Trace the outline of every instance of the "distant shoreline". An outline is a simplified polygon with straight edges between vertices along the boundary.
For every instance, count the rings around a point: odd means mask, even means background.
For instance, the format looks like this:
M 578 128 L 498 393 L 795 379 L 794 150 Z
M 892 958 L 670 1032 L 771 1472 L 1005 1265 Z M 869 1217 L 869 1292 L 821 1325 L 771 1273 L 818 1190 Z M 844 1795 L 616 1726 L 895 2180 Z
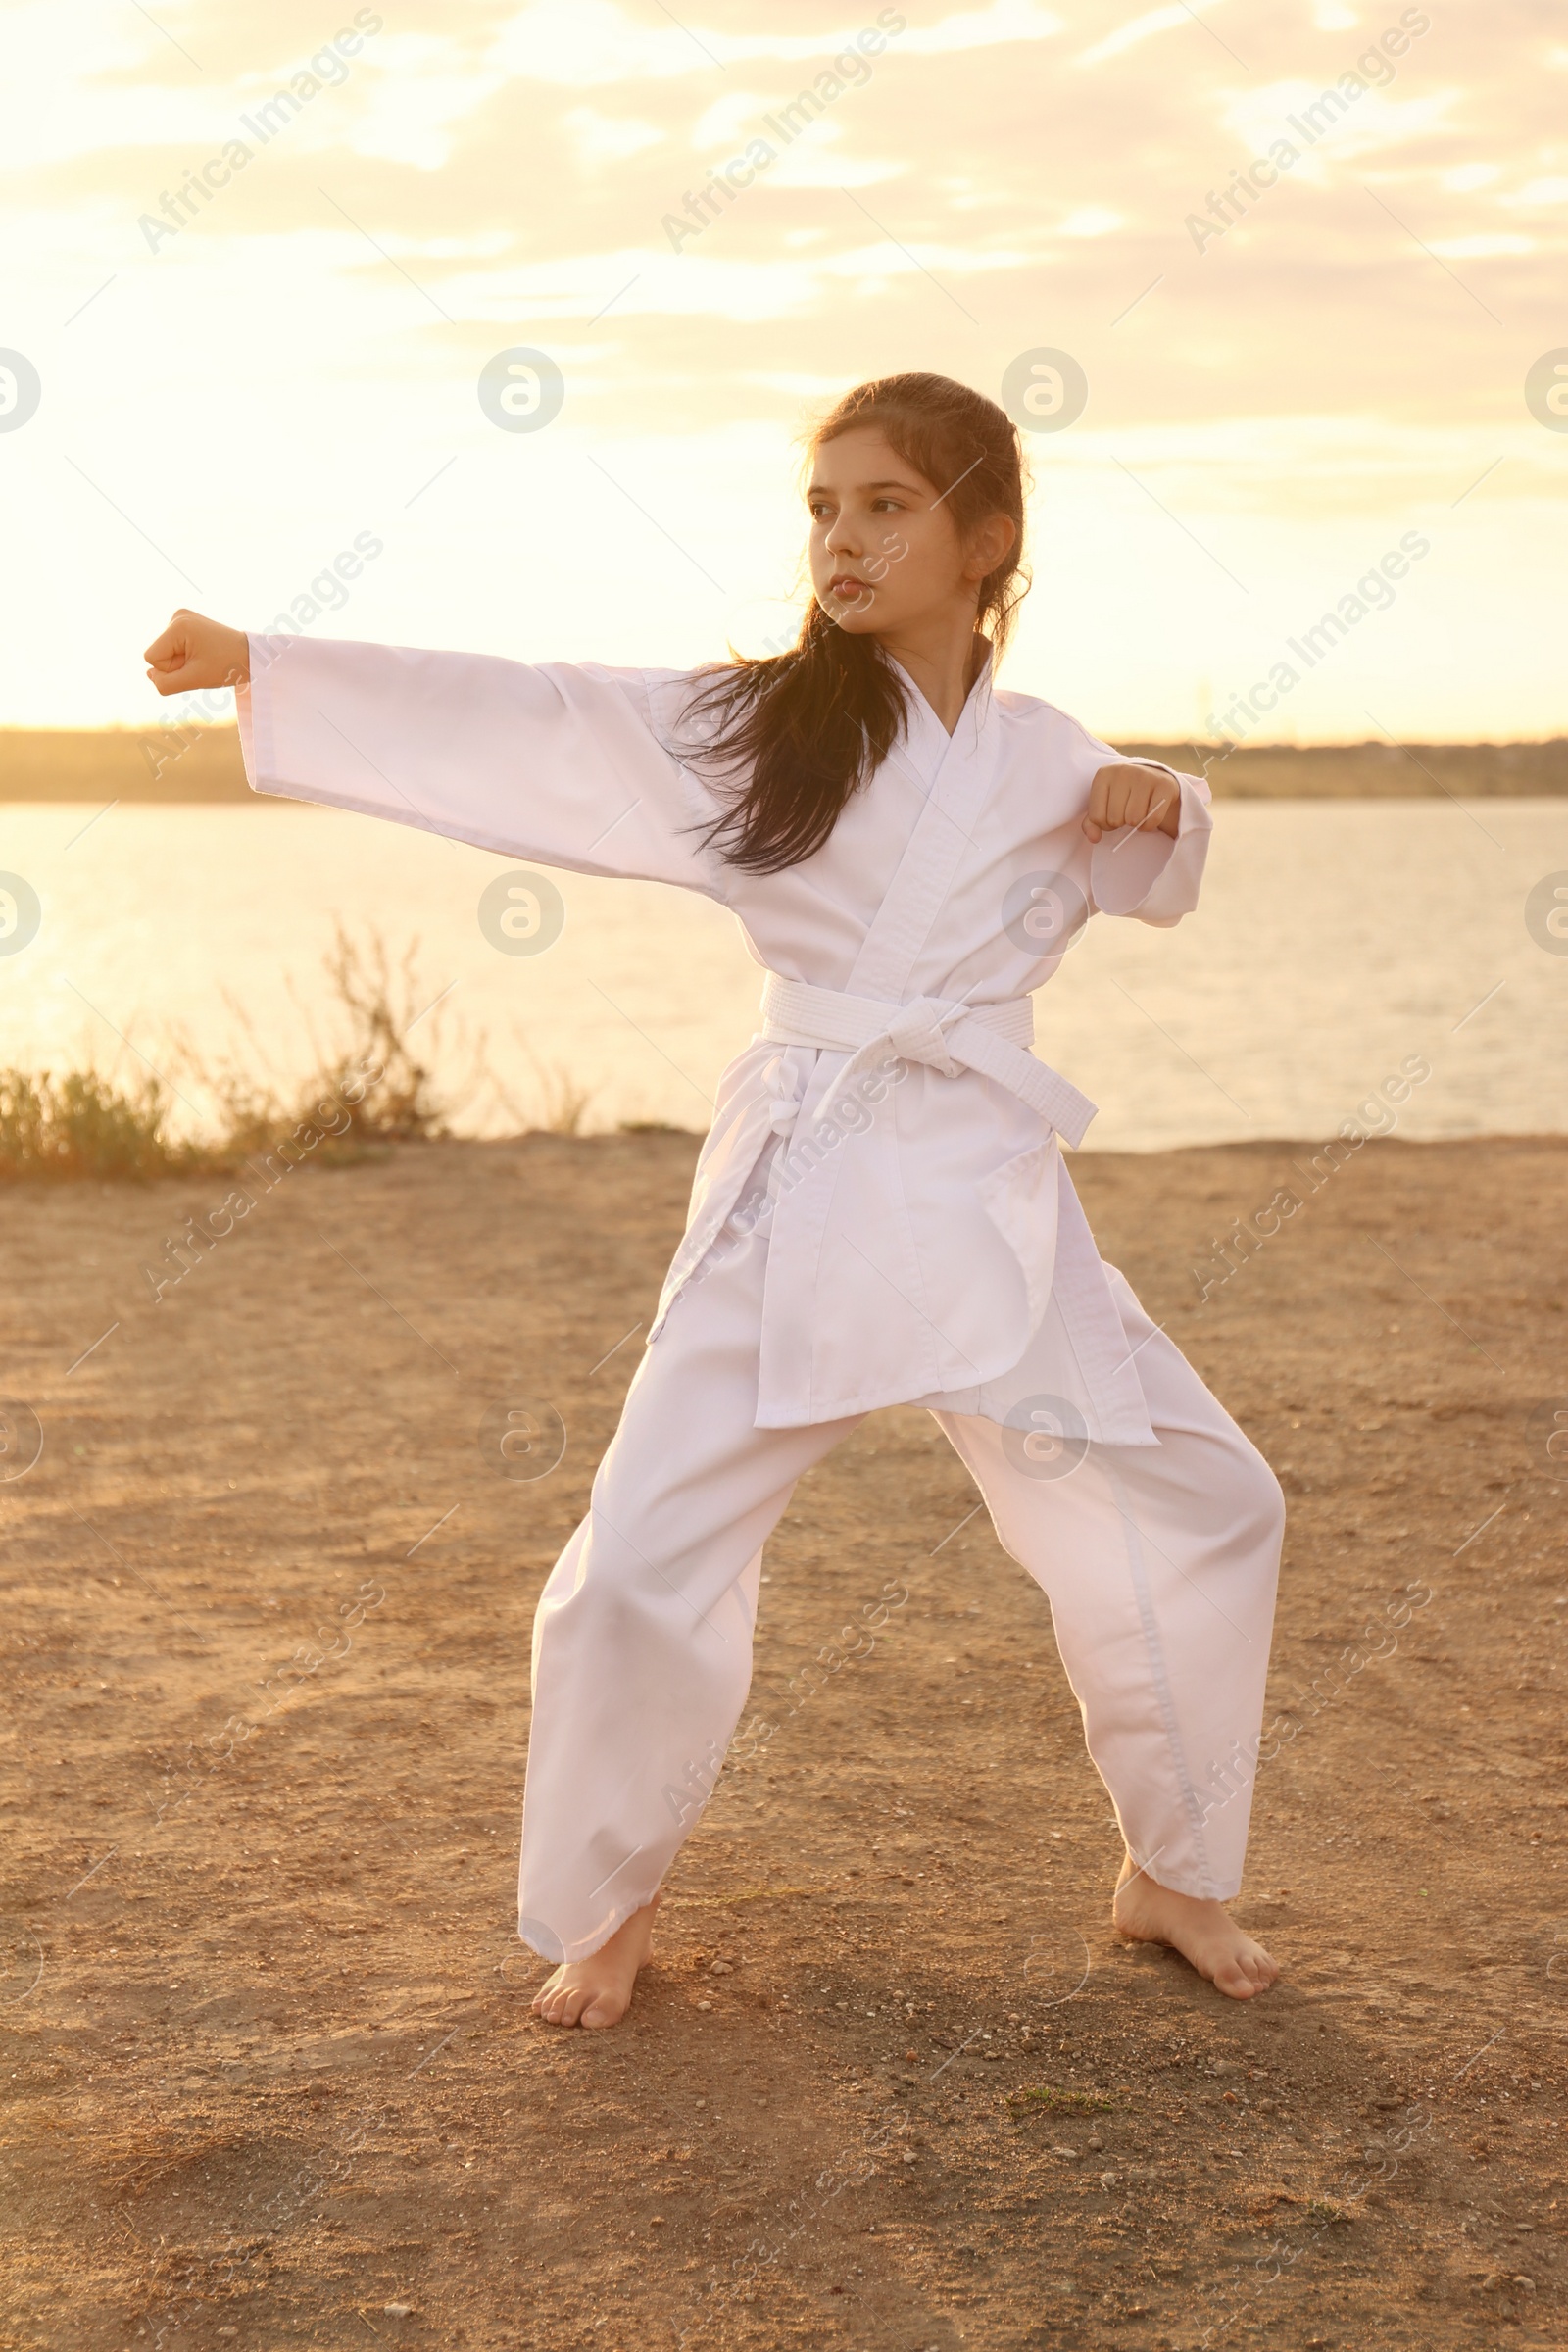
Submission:
M 1261 745 L 1225 747 L 1219 743 L 1125 741 L 1119 749 L 1207 776 L 1216 799 L 1327 799 L 1568 797 L 1568 736 L 1542 741 L 1394 745 L 1382 742 L 1312 746 Z M 174 730 L 122 728 L 69 730 L 0 729 L 0 802 L 210 804 L 253 800 L 244 776 L 236 727 Z

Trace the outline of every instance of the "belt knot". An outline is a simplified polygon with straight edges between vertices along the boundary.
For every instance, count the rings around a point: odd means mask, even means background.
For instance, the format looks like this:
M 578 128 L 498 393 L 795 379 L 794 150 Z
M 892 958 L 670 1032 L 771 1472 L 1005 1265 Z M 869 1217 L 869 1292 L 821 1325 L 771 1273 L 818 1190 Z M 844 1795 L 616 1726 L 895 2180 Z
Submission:
M 953 1058 L 948 1046 L 945 1029 L 967 1009 L 962 1004 L 923 996 L 899 1008 L 888 1024 L 886 1033 L 895 1054 L 901 1058 L 932 1067 L 945 1076 L 956 1076 L 963 1065 Z

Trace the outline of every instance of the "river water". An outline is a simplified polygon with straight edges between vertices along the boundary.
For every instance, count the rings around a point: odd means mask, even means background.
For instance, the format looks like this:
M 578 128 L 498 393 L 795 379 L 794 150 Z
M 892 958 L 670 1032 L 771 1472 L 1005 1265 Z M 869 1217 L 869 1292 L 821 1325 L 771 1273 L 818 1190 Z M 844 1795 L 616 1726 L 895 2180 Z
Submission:
M 545 954 L 501 954 L 480 929 L 478 898 L 506 861 L 433 836 L 324 809 L 274 805 L 124 806 L 100 815 L 74 804 L 0 808 L 0 867 L 26 878 L 43 913 L 29 946 L 0 957 L 0 1065 L 57 1068 L 85 1060 L 124 1073 L 152 1064 L 174 1079 L 192 1120 L 208 1107 L 195 1068 L 227 1057 L 285 1082 L 315 1067 L 314 1046 L 339 1034 L 321 965 L 336 926 L 416 955 L 410 1013 L 440 998 L 413 1034 L 456 1098 L 459 1131 L 491 1134 L 545 1122 L 573 1090 L 586 1095 L 586 1131 L 638 1120 L 703 1127 L 722 1064 L 753 1034 L 760 980 L 729 916 L 703 900 L 652 886 L 559 876 L 565 927 Z M 1548 875 L 1568 875 L 1568 802 L 1538 800 L 1221 803 L 1201 908 L 1172 932 L 1097 921 L 1037 1003 L 1037 1050 L 1102 1106 L 1086 1148 L 1146 1150 L 1227 1139 L 1327 1136 L 1411 1056 L 1432 1070 L 1401 1104 L 1398 1131 L 1412 1137 L 1568 1130 L 1568 947 L 1527 904 Z

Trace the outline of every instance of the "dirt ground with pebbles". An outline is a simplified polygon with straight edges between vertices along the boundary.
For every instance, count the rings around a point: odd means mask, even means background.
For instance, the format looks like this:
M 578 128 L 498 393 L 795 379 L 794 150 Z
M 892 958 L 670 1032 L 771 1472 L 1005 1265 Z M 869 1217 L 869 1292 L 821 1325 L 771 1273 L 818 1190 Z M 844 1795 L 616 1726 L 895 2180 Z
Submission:
M 1292 1512 L 1244 1918 L 1285 1965 L 1273 1995 L 1234 2006 L 1165 1953 L 1118 1946 L 1106 1911 L 1119 1846 L 1034 1585 L 1001 1553 L 959 1464 L 923 1414 L 879 1413 L 802 1486 L 768 1554 L 750 1726 L 669 1885 L 657 1961 L 623 2029 L 597 2036 L 541 2028 L 526 2005 L 544 1972 L 512 1932 L 531 1607 L 611 1434 L 682 1212 L 696 1139 L 671 1135 L 416 1147 L 289 1177 L 156 1303 L 141 1270 L 226 1184 L 11 1189 L 5 1197 L 5 1607 L 2 2344 L 100 2352 L 452 2347 L 846 2347 L 848 2352 L 1067 2347 L 1562 2345 L 1568 1926 L 1562 1901 L 1565 1465 L 1546 1450 L 1564 1365 L 1565 1140 L 1371 1145 L 1310 1188 L 1306 1146 L 1080 1157 L 1077 1173 L 1101 1241 L 1280 1472 Z M 1214 1238 L 1293 1185 L 1306 1204 L 1201 1299 Z M 547 1476 L 503 1476 L 505 1414 L 523 1405 L 540 1431 L 522 1464 Z

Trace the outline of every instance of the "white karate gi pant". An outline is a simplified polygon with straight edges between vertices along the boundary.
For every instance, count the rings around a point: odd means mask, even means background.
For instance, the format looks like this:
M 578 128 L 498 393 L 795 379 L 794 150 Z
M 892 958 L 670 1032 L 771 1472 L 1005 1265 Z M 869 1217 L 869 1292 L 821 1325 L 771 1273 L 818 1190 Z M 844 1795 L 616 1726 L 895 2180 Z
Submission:
M 596 1475 L 590 1508 L 548 1578 L 534 1620 L 533 1697 L 519 1885 L 520 1936 L 550 1961 L 586 1957 L 657 1892 L 711 1788 L 748 1695 L 762 1547 L 800 1478 L 864 1416 L 777 1430 L 755 1428 L 766 1240 L 710 1262 L 678 1298 L 632 1382 L 621 1422 Z M 1159 1442 L 1156 1447 L 1094 1445 L 1068 1476 L 1032 1476 L 1015 1435 L 981 1417 L 934 1415 L 980 1488 L 1000 1540 L 1049 1595 L 1058 1648 L 1129 1851 L 1156 1882 L 1185 1894 L 1225 1899 L 1240 1889 L 1285 1512 L 1275 1476 L 1114 1269 L 1107 1269 Z

